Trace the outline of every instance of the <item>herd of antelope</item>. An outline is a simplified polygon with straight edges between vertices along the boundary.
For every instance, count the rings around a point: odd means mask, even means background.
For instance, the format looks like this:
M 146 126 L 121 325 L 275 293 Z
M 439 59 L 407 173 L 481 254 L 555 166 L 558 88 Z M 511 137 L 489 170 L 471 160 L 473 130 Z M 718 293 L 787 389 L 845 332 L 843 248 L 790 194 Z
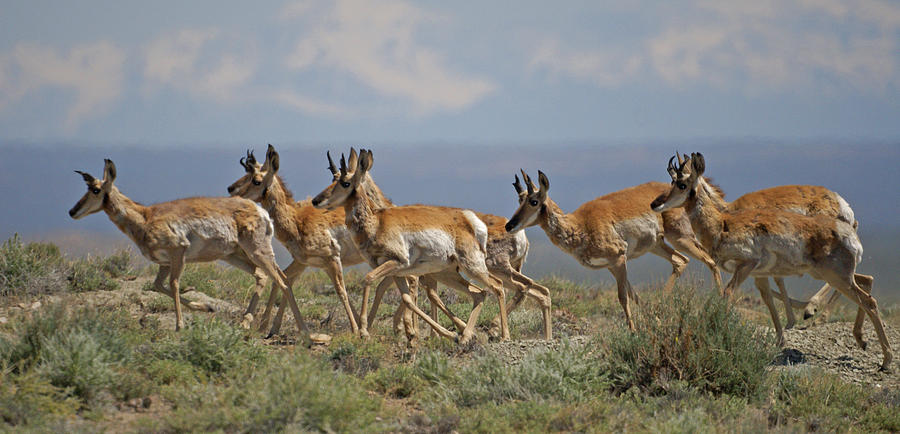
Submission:
M 859 347 L 866 348 L 861 329 L 866 315 L 871 319 L 883 352 L 882 370 L 888 370 L 892 355 L 872 292 L 873 277 L 855 273 L 863 255 L 853 211 L 843 197 L 823 187 L 799 185 L 775 187 L 747 194 L 730 203 L 725 201 L 723 192 L 706 177 L 703 154 L 674 155 L 667 164 L 672 183 L 650 182 L 598 197 L 567 214 L 549 197 L 550 180 L 539 170 L 537 186 L 523 170 L 514 183 L 519 206 L 510 219 L 459 208 L 425 205 L 397 206 L 387 199 L 372 178 L 373 155 L 370 150 L 352 151 L 337 164 L 327 155 L 332 182 L 311 200 L 295 201 L 279 175 L 279 155 L 271 144 L 261 165 L 251 151 L 239 161 L 246 173 L 227 188 L 231 198 L 186 198 L 144 207 L 115 188 L 116 168 L 107 158 L 101 180 L 78 170 L 89 190 L 68 213 L 76 219 L 101 211 L 138 246 L 143 256 L 160 266 L 153 288 L 174 298 L 177 329 L 184 327 L 179 279 L 186 262 L 224 261 L 253 275 L 257 283 L 241 325 L 250 327 L 266 282 L 272 280 L 272 290 L 258 327 L 266 330 L 278 294 L 284 294 L 269 333 L 278 333 L 286 305 L 291 308 L 305 344 L 310 345 L 310 335 L 291 290 L 296 278 L 309 266 L 323 269 L 331 279 L 354 334 L 367 336 L 384 293 L 392 284 L 399 289 L 402 302 L 394 315 L 395 327 L 401 326 L 412 346 L 418 341 L 414 313 L 441 336 L 470 342 L 488 289 L 496 298 L 500 309 L 488 333 L 502 340 L 509 338 L 507 316 L 526 296 L 535 299 L 542 310 L 544 339 L 552 339 L 550 290 L 521 273 L 529 245 L 523 229 L 538 224 L 556 246 L 576 258 L 584 267 L 609 270 L 617 281 L 618 296 L 629 328 L 633 330 L 632 302 L 639 302 L 627 277 L 627 261 L 650 252 L 673 264 L 663 290 L 669 291 L 688 263 L 687 254 L 707 265 L 718 288 L 728 297 L 750 275 L 771 315 L 779 345 L 783 343 L 783 330 L 768 281 L 773 276 L 787 315 L 787 327 L 794 325 L 793 307 L 805 308 L 804 317 L 815 315 L 842 294 L 859 306 L 852 333 Z M 805 273 L 827 284 L 807 302 L 789 299 L 782 277 Z M 343 267 L 365 262 L 373 269 L 365 275 L 359 311 L 352 306 L 343 279 Z M 470 296 L 474 305 L 466 321 L 455 316 L 439 298 L 437 281 Z M 273 235 L 288 249 L 294 261 L 282 271 L 276 263 L 271 242 Z M 423 286 L 431 304 L 431 315 L 420 309 L 415 300 L 418 286 Z M 450 318 L 456 331 L 447 330 L 435 320 L 438 309 Z M 719 267 L 733 275 L 723 288 Z M 371 287 L 377 283 L 372 307 L 368 306 Z M 515 293 L 507 306 L 506 289 Z

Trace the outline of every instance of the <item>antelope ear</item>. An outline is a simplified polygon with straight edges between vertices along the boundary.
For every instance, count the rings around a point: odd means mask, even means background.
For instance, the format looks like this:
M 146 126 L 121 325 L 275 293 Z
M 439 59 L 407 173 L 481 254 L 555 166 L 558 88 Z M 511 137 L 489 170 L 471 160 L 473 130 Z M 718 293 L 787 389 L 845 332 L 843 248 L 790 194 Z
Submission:
M 104 176 L 103 182 L 112 184 L 115 179 L 117 174 L 115 165 L 111 159 L 105 159 Z
M 549 181 L 547 177 L 543 172 L 539 170 L 538 172 L 538 176 L 540 188 L 540 192 L 546 194 L 549 189 L 549 185 L 550 187 Z
M 693 170 L 696 176 L 700 176 L 704 174 L 705 168 L 705 159 L 701 153 L 693 153 L 691 157 L 691 161 Z
M 269 172 L 274 174 L 278 172 L 280 165 L 280 158 L 278 153 L 274 149 L 270 147 L 271 153 L 267 153 L 267 161 L 269 162 L 270 168 Z
M 361 150 L 358 159 L 358 166 L 356 170 L 358 176 L 362 176 L 370 170 L 373 164 L 373 158 L 371 150 Z

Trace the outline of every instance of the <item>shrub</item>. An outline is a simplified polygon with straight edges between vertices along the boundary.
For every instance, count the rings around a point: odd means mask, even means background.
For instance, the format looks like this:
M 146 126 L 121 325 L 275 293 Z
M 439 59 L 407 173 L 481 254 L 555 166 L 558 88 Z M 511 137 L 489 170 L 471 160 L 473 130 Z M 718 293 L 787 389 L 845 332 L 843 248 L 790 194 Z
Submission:
M 77 292 L 104 290 L 109 291 L 118 289 L 120 287 L 119 282 L 110 277 L 109 273 L 105 272 L 105 260 L 90 257 L 75 260 L 70 264 L 68 277 L 70 289 Z
M 12 374 L 26 376 L 35 373 L 47 379 L 54 386 L 88 406 L 92 405 L 99 397 L 109 395 L 127 398 L 144 392 L 149 388 L 141 379 L 129 374 L 124 368 L 132 359 L 135 342 L 141 337 L 131 331 L 135 326 L 134 321 L 121 312 L 107 312 L 89 308 L 73 310 L 61 303 L 49 305 L 30 316 L 22 316 L 14 323 L 13 332 L 7 337 L 0 338 L 0 365 L 9 366 Z
M 334 368 L 343 372 L 356 375 L 361 377 L 372 371 L 376 370 L 381 366 L 381 361 L 385 356 L 385 348 L 376 342 L 372 341 L 363 341 L 350 337 L 339 337 L 331 344 L 334 348 L 331 353 L 330 359 Z
M 262 359 L 264 355 L 263 350 L 259 345 L 245 340 L 246 331 L 234 327 L 215 318 L 191 323 L 172 338 L 159 341 L 155 346 L 155 359 L 184 361 L 200 369 L 208 374 L 220 374 L 235 368 L 250 368 Z
M 63 280 L 63 261 L 58 247 L 50 243 L 33 243 L 23 244 L 20 237 L 16 234 L 0 246 L 0 296 L 46 293 L 59 291 L 64 288 Z
M 478 357 L 474 362 L 451 375 L 445 380 L 438 380 L 437 391 L 439 398 L 461 407 L 475 407 L 490 403 L 500 404 L 505 402 L 534 400 L 541 401 L 575 402 L 587 399 L 608 388 L 608 381 L 596 356 L 589 347 L 572 345 L 565 341 L 559 350 L 538 350 L 525 357 L 518 365 L 511 366 L 491 353 Z
M 34 425 L 39 419 L 51 416 L 63 416 L 73 414 L 79 406 L 77 400 L 66 396 L 65 391 L 51 384 L 49 380 L 36 373 L 32 372 L 20 375 L 13 375 L 12 370 L 0 364 L 0 421 L 13 426 L 29 424 Z
M 44 344 L 38 371 L 48 378 L 54 386 L 71 390 L 74 395 L 86 402 L 92 402 L 105 390 L 115 383 L 116 379 L 115 365 L 118 361 L 115 356 L 102 345 L 91 333 L 78 329 L 67 331 L 50 336 Z
M 224 384 L 196 384 L 179 390 L 171 396 L 176 407 L 173 416 L 166 420 L 171 430 L 182 431 L 270 432 L 275 431 L 374 431 L 376 415 L 381 406 L 379 400 L 369 395 L 354 377 L 332 371 L 324 362 L 313 359 L 302 351 L 298 354 L 273 356 L 254 369 L 236 371 L 223 378 Z
M 129 249 L 121 249 L 113 254 L 104 258 L 100 261 L 101 269 L 113 278 L 121 278 L 133 272 L 132 261 L 133 258 Z
M 652 393 L 665 393 L 669 383 L 675 380 L 687 382 L 700 389 L 716 394 L 732 394 L 749 398 L 759 391 L 765 379 L 765 368 L 772 360 L 776 351 L 771 333 L 741 320 L 740 316 L 726 300 L 714 293 L 700 297 L 696 296 L 693 289 L 683 289 L 666 294 L 646 297 L 634 316 L 637 333 L 621 328 L 603 337 L 602 341 L 608 353 L 605 363 L 618 392 L 637 386 Z
M 365 382 L 369 389 L 396 398 L 406 398 L 410 396 L 423 385 L 424 380 L 415 373 L 415 369 L 408 365 L 403 364 L 385 367 L 366 375 Z

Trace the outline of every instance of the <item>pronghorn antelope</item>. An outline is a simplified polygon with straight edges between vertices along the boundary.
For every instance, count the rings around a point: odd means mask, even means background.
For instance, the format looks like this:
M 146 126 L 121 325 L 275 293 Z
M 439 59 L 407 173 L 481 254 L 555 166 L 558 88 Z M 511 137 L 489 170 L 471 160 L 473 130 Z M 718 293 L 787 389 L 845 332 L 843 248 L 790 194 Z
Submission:
M 294 201 L 292 192 L 287 188 L 278 172 L 281 160 L 273 146 L 269 144 L 264 164 L 260 165 L 249 150 L 245 158 L 241 158 L 240 163 L 247 173 L 227 188 L 232 196 L 240 196 L 260 203 L 273 219 L 276 237 L 287 248 L 294 260 L 284 271 L 287 277 L 286 282 L 289 288 L 299 275 L 309 266 L 323 269 L 332 281 L 336 292 L 347 314 L 353 333 L 360 333 L 357 316 L 350 303 L 343 278 L 343 266 L 363 263 L 364 258 L 356 247 L 344 222 L 344 208 L 339 208 L 329 211 L 317 209 L 311 205 L 310 200 Z M 265 310 L 260 325 L 261 330 L 267 326 L 274 297 L 278 294 L 273 291 Z M 269 335 L 278 333 L 286 304 L 282 302 Z M 356 164 L 356 151 L 352 150 L 350 156 L 351 164 Z M 330 167 L 337 177 L 337 170 L 331 162 Z M 384 280 L 379 287 L 390 284 L 390 280 Z
M 175 304 L 176 330 L 184 327 L 181 309 L 179 280 L 185 262 L 204 262 L 222 260 L 256 277 L 256 293 L 261 290 L 267 276 L 293 300 L 291 289 L 285 286 L 282 274 L 275 261 L 271 243 L 273 224 L 267 212 L 249 200 L 238 198 L 188 198 L 146 206 L 134 202 L 115 187 L 116 167 L 111 160 L 105 159 L 104 179 L 99 180 L 86 173 L 78 171 L 86 183 L 88 190 L 68 213 L 72 218 L 77 219 L 101 211 L 105 211 L 110 220 L 137 245 L 143 256 L 160 266 L 154 284 L 156 289 L 173 297 Z M 295 301 L 291 306 L 303 338 L 308 343 L 309 335 Z M 250 304 L 245 319 L 256 310 L 255 302 Z M 162 284 L 168 275 L 171 291 L 165 289 Z
M 726 287 L 730 290 L 736 288 L 749 276 L 755 277 L 758 289 L 772 316 L 779 344 L 783 342 L 783 332 L 774 306 L 766 277 L 793 275 L 806 273 L 829 284 L 859 305 L 853 335 L 860 347 L 866 348 L 862 336 L 862 325 L 866 314 L 871 319 L 882 348 L 883 356 L 882 370 L 888 370 L 892 355 L 877 308 L 877 303 L 870 293 L 873 280 L 870 276 L 856 274 L 855 269 L 862 256 L 862 245 L 852 225 L 825 215 L 810 216 L 774 209 L 753 209 L 728 212 L 719 192 L 702 177 L 705 170 L 705 160 L 701 154 L 696 153 L 675 167 L 670 159 L 668 170 L 673 180 L 671 188 L 651 202 L 653 211 L 664 212 L 673 208 L 685 207 L 696 236 L 720 265 L 734 274 Z
M 389 277 L 431 275 L 440 280 L 463 282 L 460 271 L 476 282 L 489 287 L 499 300 L 501 322 L 501 339 L 508 339 L 509 333 L 506 317 L 505 294 L 500 281 L 489 274 L 485 261 L 488 234 L 486 225 L 471 211 L 417 205 L 376 209 L 375 204 L 361 188 L 373 163 L 372 151 L 360 151 L 356 168 L 348 168 L 342 156 L 339 176 L 311 201 L 318 208 L 332 209 L 343 206 L 345 213 L 345 222 L 357 246 L 374 269 L 365 276 L 362 303 L 359 313 L 362 325 L 366 326 L 368 295 L 372 282 L 380 278 Z M 458 336 L 444 328 L 417 306 L 404 279 L 396 279 L 405 307 L 424 319 L 439 335 L 446 337 Z M 473 308 L 459 340 L 466 344 L 474 335 L 474 327 L 483 305 L 484 293 L 469 291 L 467 282 L 465 286 L 473 300 Z M 416 331 L 407 324 L 407 334 L 411 341 L 416 340 Z
M 476 216 L 487 226 L 488 233 L 486 263 L 489 273 L 500 279 L 504 286 L 515 290 L 515 295 L 507 309 L 507 315 L 514 310 L 526 295 L 535 299 L 541 307 L 544 327 L 544 339 L 552 339 L 551 297 L 549 289 L 537 283 L 521 272 L 529 249 L 529 242 L 524 232 L 508 233 L 505 229 L 506 219 L 499 216 L 475 212 Z M 464 327 L 464 322 L 453 315 L 438 298 L 436 281 L 430 275 L 420 277 L 420 284 L 425 288 L 432 307 L 432 316 L 436 315 L 438 310 L 444 312 L 460 330 Z M 369 319 L 371 325 L 383 294 L 385 287 L 379 287 L 376 293 Z M 500 332 L 500 319 L 499 315 L 492 322 L 491 333 L 497 336 Z M 522 187 L 516 175 L 514 186 L 520 194 L 524 195 Z M 380 193 L 380 191 L 371 179 L 367 178 L 366 185 Z M 439 207 L 443 209 L 461 211 L 461 209 L 445 207 Z M 459 284 L 466 283 L 457 281 L 456 289 L 460 289 Z
M 671 290 L 677 277 L 682 273 L 689 259 L 665 243 L 666 239 L 677 248 L 704 262 L 710 269 L 717 286 L 721 288 L 721 281 L 717 265 L 702 248 L 692 234 L 686 216 L 680 211 L 655 214 L 641 205 L 646 198 L 651 200 L 666 190 L 667 186 L 662 183 L 646 183 L 602 196 L 584 204 L 570 214 L 564 213 L 548 195 L 549 181 L 546 175 L 539 171 L 539 189 L 532 182 L 529 176 L 522 171 L 527 190 L 526 194 L 519 207 L 505 226 L 507 231 L 513 233 L 534 225 L 540 225 L 554 244 L 577 259 L 585 267 L 597 269 L 608 268 L 617 281 L 618 297 L 624 311 L 628 327 L 634 329 L 629 298 L 638 301 L 627 278 L 626 261 L 650 252 L 672 263 L 673 269 L 664 287 L 666 291 Z
M 837 193 L 820 186 L 804 185 L 786 185 L 768 188 L 745 194 L 732 202 L 724 202 L 724 193 L 720 193 L 727 211 L 769 208 L 780 209 L 810 216 L 824 215 L 849 223 L 856 229 L 858 224 L 848 203 Z M 832 290 L 827 283 L 807 302 L 801 302 L 789 298 L 784 283 L 784 277 L 772 277 L 780 291 L 776 293 L 784 304 L 787 317 L 786 328 L 792 328 L 796 321 L 792 307 L 804 308 L 804 320 L 814 316 L 822 306 L 829 307 L 838 297 L 839 293 Z M 716 190 L 722 192 L 710 179 L 704 178 L 707 184 Z M 683 164 L 682 156 L 676 152 L 678 163 Z M 689 157 L 684 154 L 684 161 Z

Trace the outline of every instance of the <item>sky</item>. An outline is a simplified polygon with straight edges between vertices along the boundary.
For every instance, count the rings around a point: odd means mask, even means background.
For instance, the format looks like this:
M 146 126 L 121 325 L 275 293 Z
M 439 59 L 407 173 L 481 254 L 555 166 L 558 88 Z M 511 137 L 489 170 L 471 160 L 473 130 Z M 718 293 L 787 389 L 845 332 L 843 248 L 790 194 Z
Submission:
M 694 138 L 771 137 L 786 139 L 838 138 L 851 141 L 898 141 L 900 132 L 900 2 L 861 0 L 514 1 L 373 1 L 339 0 L 268 2 L 208 1 L 76 1 L 0 1 L 0 144 L 45 143 L 139 147 L 210 146 L 273 142 L 281 144 L 326 143 L 545 143 L 583 141 L 685 140 Z

